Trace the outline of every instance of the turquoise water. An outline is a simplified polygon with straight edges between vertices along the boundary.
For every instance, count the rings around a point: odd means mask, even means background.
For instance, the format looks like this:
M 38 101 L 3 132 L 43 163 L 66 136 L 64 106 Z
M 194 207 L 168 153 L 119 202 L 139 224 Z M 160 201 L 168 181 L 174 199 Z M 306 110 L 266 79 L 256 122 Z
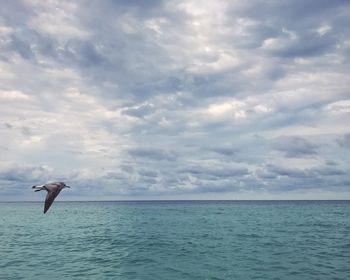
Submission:
M 55 202 L 46 215 L 42 213 L 43 203 L 0 203 L 0 279 L 180 279 L 350 279 L 350 202 Z

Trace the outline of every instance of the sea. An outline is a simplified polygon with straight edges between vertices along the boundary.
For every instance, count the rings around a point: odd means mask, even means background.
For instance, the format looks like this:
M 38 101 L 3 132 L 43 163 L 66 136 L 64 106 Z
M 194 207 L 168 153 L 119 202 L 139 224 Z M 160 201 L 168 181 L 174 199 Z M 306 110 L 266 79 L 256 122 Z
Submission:
M 165 280 L 200 279 L 318 279 L 350 279 L 350 201 L 126 201 L 104 202 L 64 202 L 56 201 L 47 213 L 43 215 L 43 202 L 22 202 L 0 203 L 0 279 L 8 280 L 31 279 L 133 279 Z

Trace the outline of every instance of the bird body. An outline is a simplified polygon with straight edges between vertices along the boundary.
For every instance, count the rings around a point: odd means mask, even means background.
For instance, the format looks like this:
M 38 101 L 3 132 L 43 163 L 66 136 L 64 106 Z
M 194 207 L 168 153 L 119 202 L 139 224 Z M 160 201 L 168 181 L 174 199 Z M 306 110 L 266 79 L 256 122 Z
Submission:
M 45 201 L 44 210 L 44 214 L 46 213 L 52 204 L 55 199 L 61 191 L 62 189 L 67 188 L 71 188 L 62 182 L 53 182 L 55 183 L 50 183 L 42 185 L 36 185 L 31 188 L 34 189 L 35 192 L 43 190 L 45 190 L 47 191 L 47 195 Z

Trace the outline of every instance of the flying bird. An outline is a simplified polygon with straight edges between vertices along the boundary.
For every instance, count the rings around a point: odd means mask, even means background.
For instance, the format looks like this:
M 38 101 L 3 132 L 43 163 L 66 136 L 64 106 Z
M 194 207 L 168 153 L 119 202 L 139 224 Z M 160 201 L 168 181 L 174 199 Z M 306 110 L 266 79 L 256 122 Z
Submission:
M 44 213 L 45 214 L 48 210 L 52 204 L 55 199 L 61 191 L 62 189 L 66 188 L 70 188 L 70 186 L 67 186 L 65 183 L 61 182 L 52 182 L 54 183 L 50 183 L 42 185 L 36 185 L 31 188 L 36 192 L 43 190 L 45 190 L 48 192 L 45 200 Z

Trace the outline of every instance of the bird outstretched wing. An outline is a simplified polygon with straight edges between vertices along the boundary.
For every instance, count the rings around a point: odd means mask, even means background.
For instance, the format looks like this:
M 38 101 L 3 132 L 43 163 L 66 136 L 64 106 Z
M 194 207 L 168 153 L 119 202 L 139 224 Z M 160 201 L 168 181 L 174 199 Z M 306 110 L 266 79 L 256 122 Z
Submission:
M 46 213 L 52 204 L 54 200 L 56 197 L 56 192 L 48 191 L 45 201 L 44 211 L 44 215 Z
M 53 183 L 45 184 L 45 189 L 49 192 L 53 192 L 57 191 L 58 187 L 59 189 L 60 183 L 58 182 Z

